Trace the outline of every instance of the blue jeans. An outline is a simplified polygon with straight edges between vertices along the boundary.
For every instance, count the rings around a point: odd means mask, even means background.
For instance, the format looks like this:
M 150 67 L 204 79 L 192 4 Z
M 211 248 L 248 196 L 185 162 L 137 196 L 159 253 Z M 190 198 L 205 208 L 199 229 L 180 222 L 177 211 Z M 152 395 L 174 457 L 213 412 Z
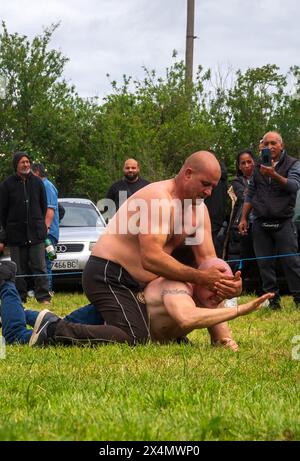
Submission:
M 40 311 L 24 310 L 19 294 L 14 283 L 12 282 L 4 282 L 0 289 L 2 326 L 2 333 L 7 344 L 17 343 L 22 344 L 27 344 L 29 341 L 33 330 L 27 329 L 27 324 L 33 327 Z M 93 305 L 87 305 L 74 311 L 65 317 L 65 320 L 70 322 L 93 325 L 104 324 L 103 320 Z
M 90 325 L 100 325 L 104 324 L 104 321 L 101 315 L 95 307 L 94 305 L 90 304 L 84 306 L 73 311 L 63 319 L 69 322 Z
M 12 282 L 4 282 L 0 288 L 1 306 L 2 328 L 2 334 L 4 337 L 7 344 L 11 344 L 15 342 L 22 344 L 28 344 L 32 331 L 27 329 L 25 313 L 23 308 L 21 299 L 14 283 Z
M 69 322 L 82 324 L 93 325 L 98 325 L 105 324 L 100 314 L 92 304 L 87 305 L 82 307 L 75 310 L 63 318 Z M 34 326 L 37 317 L 40 311 L 37 311 L 26 309 L 25 312 L 26 321 L 27 325 Z
M 52 261 L 50 261 L 48 257 L 46 252 L 45 251 L 46 264 L 48 276 L 49 287 L 49 291 L 53 291 L 53 278 L 51 266 L 52 266 Z M 49 233 L 47 237 L 48 237 L 52 243 L 54 247 L 54 249 L 57 243 L 57 239 L 51 235 Z

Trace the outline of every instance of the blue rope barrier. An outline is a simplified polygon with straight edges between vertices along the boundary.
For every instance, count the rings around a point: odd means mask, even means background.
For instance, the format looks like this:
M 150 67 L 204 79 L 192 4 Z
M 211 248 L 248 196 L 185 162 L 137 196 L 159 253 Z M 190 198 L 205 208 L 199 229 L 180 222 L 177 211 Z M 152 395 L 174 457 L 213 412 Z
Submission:
M 79 272 L 68 272 L 52 273 L 52 276 L 72 275 L 82 275 L 83 270 Z M 18 277 L 24 277 L 22 278 L 29 277 L 42 277 L 47 276 L 48 278 L 48 273 L 46 274 L 26 274 L 16 275 L 16 279 Z
M 295 256 L 299 256 L 300 254 L 300 253 L 290 253 L 288 254 L 274 255 L 270 256 L 254 257 L 250 258 L 234 259 L 228 260 L 225 262 L 236 262 L 251 261 L 265 259 L 273 259 L 285 257 Z
M 272 259 L 288 257 L 295 256 L 300 256 L 300 253 L 290 253 L 288 254 L 275 255 L 269 256 L 255 257 L 238 259 L 234 259 L 226 260 L 227 263 L 234 262 L 239 262 L 239 264 L 238 269 L 241 270 L 243 266 L 243 262 L 246 261 L 252 261 L 266 259 Z M 79 272 L 66 272 L 52 273 L 52 276 L 75 275 L 82 275 L 83 270 Z M 26 274 L 22 275 L 18 275 L 15 277 L 39 277 L 48 276 L 48 274 Z

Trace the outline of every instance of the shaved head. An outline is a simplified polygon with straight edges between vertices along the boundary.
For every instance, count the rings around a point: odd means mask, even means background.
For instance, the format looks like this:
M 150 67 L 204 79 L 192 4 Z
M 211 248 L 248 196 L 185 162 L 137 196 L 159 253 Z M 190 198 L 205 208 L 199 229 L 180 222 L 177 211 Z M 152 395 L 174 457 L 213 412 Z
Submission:
M 192 154 L 186 159 L 182 168 L 184 169 L 189 168 L 196 172 L 202 171 L 206 171 L 208 169 L 214 169 L 221 174 L 220 164 L 214 154 L 210 152 L 206 151 L 199 151 Z
M 207 151 L 198 151 L 189 156 L 185 161 L 176 179 L 176 183 L 178 195 L 182 198 L 192 199 L 193 203 L 200 198 L 204 199 L 211 195 L 212 190 L 219 182 L 221 175 L 221 170 L 219 162 L 215 156 L 215 155 Z
M 124 168 L 125 168 L 130 165 L 135 167 L 139 167 L 138 161 L 133 158 L 131 158 L 127 159 L 124 163 Z
M 134 182 L 138 180 L 139 174 L 140 171 L 138 162 L 135 159 L 131 158 L 125 161 L 123 168 L 123 172 L 125 177 L 127 181 L 132 182 Z

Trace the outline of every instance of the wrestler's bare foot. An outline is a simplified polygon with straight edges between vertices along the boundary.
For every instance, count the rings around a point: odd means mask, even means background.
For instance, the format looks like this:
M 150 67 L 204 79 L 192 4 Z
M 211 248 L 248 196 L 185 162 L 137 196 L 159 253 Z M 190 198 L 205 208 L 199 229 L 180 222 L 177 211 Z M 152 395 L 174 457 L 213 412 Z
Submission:
M 246 315 L 261 308 L 263 303 L 267 300 L 274 297 L 274 293 L 266 293 L 260 297 L 255 299 L 254 300 L 244 304 L 239 305 L 237 309 L 237 316 L 241 316 Z

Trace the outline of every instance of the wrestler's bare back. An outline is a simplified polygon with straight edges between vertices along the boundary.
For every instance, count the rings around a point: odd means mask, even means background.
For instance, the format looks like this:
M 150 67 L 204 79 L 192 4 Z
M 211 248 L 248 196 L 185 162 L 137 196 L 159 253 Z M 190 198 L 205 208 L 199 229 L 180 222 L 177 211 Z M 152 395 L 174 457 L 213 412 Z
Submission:
M 166 343 L 186 335 L 192 331 L 191 329 L 183 329 L 178 324 L 170 315 L 165 308 L 162 296 L 162 292 L 164 288 L 164 284 L 165 278 L 159 277 L 148 285 L 147 286 L 144 291 L 145 300 L 147 305 L 147 309 L 149 321 L 151 336 L 152 341 L 157 341 L 161 343 Z M 191 284 L 186 284 L 187 291 L 192 295 L 192 288 Z

